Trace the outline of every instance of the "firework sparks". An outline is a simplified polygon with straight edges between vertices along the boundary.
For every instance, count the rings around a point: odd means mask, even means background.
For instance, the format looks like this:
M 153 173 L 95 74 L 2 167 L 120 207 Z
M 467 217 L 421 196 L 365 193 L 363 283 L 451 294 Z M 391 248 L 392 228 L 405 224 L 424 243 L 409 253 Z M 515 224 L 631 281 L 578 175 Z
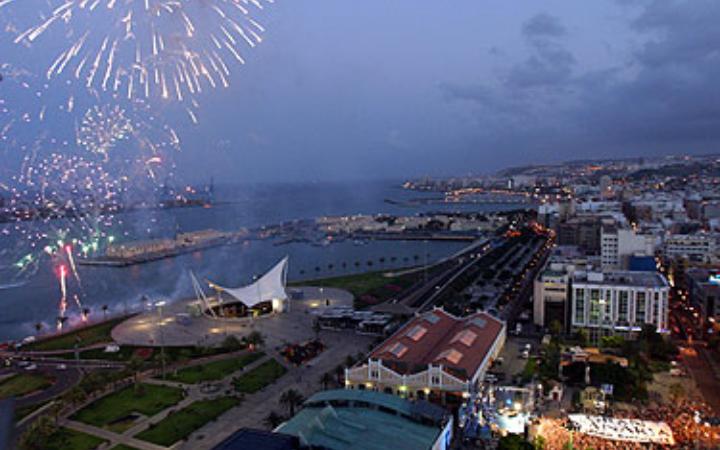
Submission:
M 245 64 L 244 51 L 255 47 L 262 42 L 265 29 L 252 16 L 272 0 L 49 0 L 50 10 L 42 12 L 41 19 L 22 29 L 13 41 L 31 46 L 47 35 L 57 35 L 56 28 L 70 39 L 70 43 L 61 50 L 47 68 L 46 75 L 49 80 L 66 74 L 93 89 L 120 93 L 130 99 L 138 96 L 180 101 L 193 98 L 207 87 L 228 87 L 232 64 Z M 19 3 L 12 0 L 0 0 L 0 7 L 10 11 Z M 191 118 L 196 121 L 194 112 L 189 111 Z
M 67 305 L 67 267 L 64 265 L 60 265 L 58 271 L 58 275 L 59 279 L 61 296 L 59 304 L 59 312 L 58 329 L 62 329 L 62 327 L 64 320 L 62 320 L 66 317 Z
M 107 162 L 108 156 L 108 152 L 120 141 L 124 140 L 134 132 L 134 128 L 132 122 L 126 115 L 124 109 L 117 105 L 112 107 L 108 106 L 102 107 L 95 106 L 86 112 L 78 129 L 77 134 L 77 144 L 88 151 L 97 154 L 102 155 Z

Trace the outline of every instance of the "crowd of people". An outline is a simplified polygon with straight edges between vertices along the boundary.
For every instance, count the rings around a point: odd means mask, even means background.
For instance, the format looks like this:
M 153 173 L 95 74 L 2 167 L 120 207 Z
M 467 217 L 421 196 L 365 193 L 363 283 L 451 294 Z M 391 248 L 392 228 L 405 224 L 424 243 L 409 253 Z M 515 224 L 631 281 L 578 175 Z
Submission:
M 712 409 L 704 402 L 689 400 L 684 400 L 669 404 L 654 404 L 635 411 L 616 412 L 612 417 L 628 419 L 636 419 L 666 423 L 672 431 L 675 446 L 663 446 L 663 448 L 689 448 L 716 449 L 720 448 L 720 425 L 713 425 L 714 420 L 707 421 L 712 417 Z M 615 450 L 646 449 L 648 444 L 606 439 L 572 430 L 574 428 L 568 419 L 555 419 L 543 417 L 532 428 L 533 436 L 542 436 L 547 450 L 562 450 L 570 441 L 575 449 Z
M 581 433 L 612 440 L 619 440 L 633 442 L 642 442 L 669 445 L 674 444 L 673 434 L 668 425 L 664 422 L 643 420 L 631 418 L 624 418 L 579 414 L 571 414 L 569 417 L 570 423 L 574 429 Z

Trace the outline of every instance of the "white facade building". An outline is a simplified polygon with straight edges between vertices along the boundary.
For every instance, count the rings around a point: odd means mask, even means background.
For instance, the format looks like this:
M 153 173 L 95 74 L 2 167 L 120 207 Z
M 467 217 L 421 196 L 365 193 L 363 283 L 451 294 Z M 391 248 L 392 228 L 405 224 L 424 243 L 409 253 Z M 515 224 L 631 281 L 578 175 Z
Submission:
M 710 235 L 702 234 L 694 235 L 673 235 L 666 237 L 664 245 L 664 252 L 665 256 L 673 258 L 678 257 L 684 257 L 696 261 L 707 261 L 713 258 L 716 252 L 717 246 L 715 237 Z
M 577 273 L 573 276 L 571 292 L 572 305 L 571 314 L 571 325 L 573 329 L 584 329 L 604 335 L 621 334 L 629 335 L 640 331 L 645 324 L 651 324 L 660 332 L 665 332 L 668 327 L 668 305 L 669 285 L 664 276 L 656 272 L 642 272 L 616 271 L 614 272 L 599 273 L 593 272 Z
M 631 229 L 612 227 L 603 227 L 601 233 L 601 262 L 603 270 L 615 270 L 626 269 L 629 257 L 634 256 L 653 256 L 655 249 L 655 236 L 647 234 L 637 234 Z

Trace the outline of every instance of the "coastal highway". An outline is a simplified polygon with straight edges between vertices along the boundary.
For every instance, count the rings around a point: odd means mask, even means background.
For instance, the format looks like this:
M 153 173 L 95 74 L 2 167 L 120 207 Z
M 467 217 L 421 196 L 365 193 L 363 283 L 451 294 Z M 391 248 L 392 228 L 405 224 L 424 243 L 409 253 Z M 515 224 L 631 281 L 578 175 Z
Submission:
M 443 271 L 419 286 L 407 295 L 397 303 L 404 305 L 410 311 L 423 311 L 433 304 L 433 302 L 451 283 L 479 261 L 491 251 L 500 246 L 505 242 L 505 238 L 496 238 L 489 241 L 479 241 L 475 244 L 452 256 L 442 262 L 449 267 Z

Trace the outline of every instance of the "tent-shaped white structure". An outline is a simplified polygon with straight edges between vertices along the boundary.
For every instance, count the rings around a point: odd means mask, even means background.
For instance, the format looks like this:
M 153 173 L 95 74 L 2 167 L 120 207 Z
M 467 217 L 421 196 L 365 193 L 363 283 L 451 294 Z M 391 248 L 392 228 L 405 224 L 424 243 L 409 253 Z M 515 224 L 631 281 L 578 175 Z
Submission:
M 288 257 L 286 256 L 277 264 L 264 275 L 252 284 L 246 286 L 235 288 L 226 288 L 210 282 L 210 287 L 218 291 L 223 291 L 249 308 L 263 302 L 271 302 L 272 306 L 273 312 L 284 312 L 287 310 L 288 298 L 286 290 L 288 263 Z

